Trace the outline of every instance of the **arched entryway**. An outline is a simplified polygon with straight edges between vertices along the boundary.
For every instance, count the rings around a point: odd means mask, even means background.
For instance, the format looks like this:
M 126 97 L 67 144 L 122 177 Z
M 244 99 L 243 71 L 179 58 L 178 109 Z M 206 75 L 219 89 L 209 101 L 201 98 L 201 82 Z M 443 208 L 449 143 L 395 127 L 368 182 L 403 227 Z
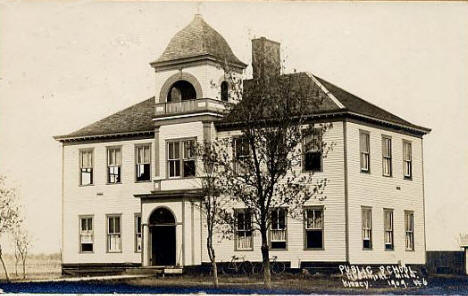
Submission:
M 169 209 L 161 207 L 154 210 L 149 219 L 149 225 L 151 241 L 151 265 L 156 266 L 165 266 L 176 265 L 176 224 L 175 217 Z

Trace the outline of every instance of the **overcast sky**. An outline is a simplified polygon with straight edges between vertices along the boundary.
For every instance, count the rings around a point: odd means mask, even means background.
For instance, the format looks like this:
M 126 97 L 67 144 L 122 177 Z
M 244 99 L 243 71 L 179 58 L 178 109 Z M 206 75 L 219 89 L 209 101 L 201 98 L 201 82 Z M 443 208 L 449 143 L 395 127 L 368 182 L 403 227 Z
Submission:
M 316 3 L 299 2 L 225 3 L 207 2 L 201 3 L 114 2 L 72 1 L 66 3 L 52 2 L 11 2 L 0 3 L 0 174 L 6 175 L 14 186 L 18 187 L 26 208 L 27 224 L 34 237 L 34 252 L 54 252 L 60 249 L 60 145 L 51 136 L 70 132 L 154 95 L 155 77 L 149 63 L 160 55 L 172 36 L 190 22 L 198 10 L 206 21 L 225 37 L 236 55 L 247 64 L 251 61 L 251 38 L 263 36 L 280 42 L 288 70 L 309 71 L 330 81 L 369 101 L 414 123 L 434 129 L 424 140 L 427 249 L 457 249 L 457 233 L 468 232 L 468 82 L 468 3 L 423 3 L 419 2 L 380 3 L 358 2 Z

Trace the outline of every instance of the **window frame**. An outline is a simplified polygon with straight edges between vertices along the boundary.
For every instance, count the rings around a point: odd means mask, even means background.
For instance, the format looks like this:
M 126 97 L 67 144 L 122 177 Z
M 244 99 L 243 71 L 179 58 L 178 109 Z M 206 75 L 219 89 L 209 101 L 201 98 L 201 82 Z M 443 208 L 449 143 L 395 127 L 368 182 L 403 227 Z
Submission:
M 82 254 L 90 254 L 94 253 L 95 247 L 94 249 L 95 244 L 94 225 L 94 215 L 90 214 L 88 215 L 79 215 L 78 218 L 79 219 L 78 224 L 79 230 L 78 234 L 79 240 L 78 238 L 79 248 L 79 253 Z M 92 245 L 92 251 L 83 251 L 82 246 L 81 238 L 83 234 L 81 233 L 83 232 L 82 227 L 82 219 L 87 219 L 85 220 L 91 219 L 92 231 L 91 229 Z
M 270 250 L 274 251 L 287 250 L 288 250 L 288 226 L 287 228 L 288 220 L 288 209 L 285 207 L 278 207 L 270 209 L 270 225 L 268 233 L 268 238 Z M 284 240 L 278 240 L 274 242 L 284 242 L 286 247 L 282 248 L 274 248 L 272 244 L 273 243 L 272 238 L 272 231 L 283 231 L 284 233 Z M 277 224 L 280 225 L 280 221 L 279 223 L 280 218 L 279 211 L 284 211 L 284 227 L 283 229 L 277 228 L 278 229 L 273 229 L 273 220 L 272 222 L 271 214 L 274 210 L 278 212 L 277 217 L 278 221 Z
M 239 174 L 243 173 L 243 171 L 241 171 L 246 169 L 241 167 L 243 166 L 240 164 L 250 157 L 251 152 L 249 140 L 245 136 L 239 135 L 237 136 L 232 137 L 232 146 L 233 164 L 235 173 Z M 247 154 L 237 155 L 238 151 L 237 146 L 237 141 L 247 142 Z M 245 150 L 244 143 L 241 143 L 242 150 Z
M 415 251 L 415 230 L 414 215 L 414 211 L 410 210 L 406 210 L 404 211 L 405 219 L 404 217 L 405 229 L 405 251 Z M 408 237 L 407 239 L 408 234 L 410 234 L 412 241 L 412 246 L 410 247 L 408 247 Z M 411 217 L 412 221 L 412 223 L 410 224 L 412 227 L 412 229 L 408 229 L 408 218 Z
M 122 226 L 122 214 L 106 214 L 106 253 L 122 253 L 123 251 Z M 109 245 L 109 243 L 110 235 L 117 234 L 120 236 L 119 249 L 118 251 L 111 251 Z M 119 219 L 119 231 L 118 233 L 114 232 L 113 234 L 109 233 L 109 219 L 112 218 L 116 218 L 118 217 Z
M 305 144 L 306 139 L 305 137 L 302 139 L 301 144 L 302 153 L 301 157 L 302 157 L 301 161 L 302 171 L 304 173 L 308 173 L 308 172 L 312 173 L 319 172 L 323 172 L 323 152 L 322 148 L 323 140 L 323 133 L 319 134 L 318 141 L 320 145 L 320 148 L 316 151 L 311 152 L 307 151 L 307 152 L 305 150 L 306 142 Z M 317 170 L 307 170 L 305 165 L 306 159 L 306 153 L 315 153 L 320 153 L 320 168 Z M 321 130 L 321 128 L 314 127 L 313 129 L 316 130 Z M 312 135 L 313 138 L 317 135 Z
M 252 224 L 252 211 L 247 208 L 236 208 L 238 209 L 234 209 L 234 251 L 253 251 L 254 249 L 254 239 L 253 241 L 254 233 Z M 250 248 L 239 248 L 238 245 L 238 232 L 243 232 L 247 233 L 250 232 Z M 250 229 L 245 228 L 241 230 L 238 229 L 238 214 L 240 213 L 244 213 L 244 217 L 247 212 L 250 216 Z M 245 222 L 243 223 L 246 224 Z M 245 221 L 245 217 L 244 220 Z
M 193 142 L 193 145 L 196 145 L 197 141 L 197 137 L 185 137 L 187 138 L 167 139 L 166 142 L 166 179 L 185 179 L 196 178 L 197 174 L 197 160 L 194 154 L 190 158 L 185 158 L 185 148 L 186 142 Z M 194 161 L 194 176 L 184 176 L 185 174 L 184 164 L 189 161 Z M 178 164 L 180 175 L 170 176 L 170 161 L 179 161 L 179 166 Z M 173 158 L 169 159 L 170 153 L 169 145 L 174 143 L 178 143 L 178 147 L 179 157 L 177 158 Z
M 325 223 L 324 206 L 308 206 L 304 208 L 303 231 L 304 241 L 304 250 L 312 250 L 310 251 L 317 250 L 325 250 Z M 307 231 L 309 230 L 313 231 L 319 229 L 322 231 L 322 243 L 321 241 L 322 247 L 320 248 L 311 248 L 307 247 Z M 308 214 L 307 214 L 309 210 L 313 210 L 314 211 L 319 210 L 323 213 L 322 214 L 321 228 L 308 228 L 307 225 L 307 220 Z
M 393 175 L 393 158 L 392 154 L 393 152 L 393 148 L 392 137 L 386 135 L 382 135 L 382 176 L 387 177 L 392 177 Z M 388 141 L 390 145 L 386 148 L 390 148 L 389 149 L 387 157 L 384 153 L 384 148 L 386 143 L 384 142 Z M 385 164 L 384 166 L 385 161 L 388 161 L 389 165 L 389 174 L 385 174 Z
M 408 180 L 412 180 L 413 174 L 413 155 L 412 142 L 408 140 L 404 139 L 402 140 L 402 144 L 403 166 L 403 175 L 404 179 Z M 409 144 L 409 159 L 406 159 L 405 146 Z M 406 168 L 407 170 L 407 165 L 409 165 L 409 175 L 407 175 Z
M 220 85 L 220 100 L 223 102 L 228 102 L 229 100 L 229 83 L 227 81 L 223 80 Z M 225 84 L 225 93 L 223 87 Z M 227 96 L 225 97 L 224 98 L 224 93 Z
M 84 186 L 82 187 L 88 186 L 92 186 L 95 184 L 94 175 L 94 168 L 95 164 L 94 155 L 94 148 L 81 148 L 83 149 L 79 149 L 79 155 L 78 160 L 79 164 L 79 186 Z M 91 153 L 91 168 L 83 168 L 82 165 L 82 157 L 83 153 Z M 90 183 L 88 184 L 83 184 L 83 169 L 90 169 Z
M 384 250 L 387 251 L 393 251 L 395 250 L 394 231 L 394 210 L 389 208 L 384 208 L 383 211 L 383 216 L 384 244 Z M 386 213 L 391 213 L 391 225 L 390 223 L 391 229 L 387 229 L 386 226 Z M 391 234 L 391 248 L 387 248 L 386 237 L 387 232 L 390 232 Z
M 135 144 L 134 153 L 134 171 L 135 183 L 140 183 L 151 182 L 152 180 L 152 143 L 137 143 L 139 144 Z M 147 163 L 142 163 L 140 164 L 138 161 L 138 149 L 140 149 L 143 147 L 149 147 L 149 162 Z M 138 166 L 140 165 L 148 165 L 149 169 L 149 179 L 147 180 L 138 180 Z
M 142 253 L 143 245 L 143 230 L 142 217 L 141 213 L 135 213 L 134 216 L 134 252 L 137 253 Z M 140 250 L 138 250 L 138 239 L 140 239 Z M 140 219 L 140 227 L 138 230 L 138 219 Z M 139 233 L 138 231 L 139 229 Z
M 371 156 L 370 137 L 370 132 L 365 130 L 359 130 L 359 137 L 360 165 L 360 169 L 361 173 L 371 174 Z M 362 137 L 364 134 L 367 138 L 367 151 L 362 151 Z M 368 157 L 367 158 L 367 169 L 363 168 L 363 155 Z
M 362 245 L 362 249 L 367 251 L 368 250 L 372 250 L 373 248 L 373 230 L 372 207 L 366 206 L 362 206 L 361 209 L 361 229 Z M 369 228 L 365 228 L 364 226 L 364 222 L 365 212 L 369 213 L 370 226 Z M 365 234 L 364 236 L 365 231 L 369 231 L 369 246 L 368 248 L 364 247 Z
M 121 184 L 122 182 L 122 161 L 123 157 L 122 152 L 122 147 L 123 146 L 120 145 L 116 146 L 107 146 L 106 149 L 106 158 L 107 166 L 106 164 L 107 172 L 107 180 L 106 184 L 108 185 L 117 184 Z M 120 151 L 120 164 L 111 166 L 109 163 L 110 157 L 109 159 L 109 154 L 110 150 Z M 118 182 L 110 182 L 110 167 L 114 167 L 118 168 Z M 116 157 L 116 163 L 117 161 L 117 155 Z

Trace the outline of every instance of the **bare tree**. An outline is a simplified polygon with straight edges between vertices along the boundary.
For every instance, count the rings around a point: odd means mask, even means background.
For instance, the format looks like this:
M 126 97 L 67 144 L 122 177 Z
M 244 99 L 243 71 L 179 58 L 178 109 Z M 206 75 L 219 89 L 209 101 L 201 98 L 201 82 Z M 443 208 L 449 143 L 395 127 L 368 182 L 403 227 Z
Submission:
M 211 271 L 213 278 L 213 286 L 219 287 L 217 263 L 216 260 L 216 255 L 213 243 L 215 230 L 219 230 L 222 233 L 228 233 L 229 231 L 226 226 L 226 222 L 228 215 L 226 215 L 226 200 L 222 196 L 222 188 L 220 188 L 219 178 L 220 168 L 216 159 L 217 155 L 216 151 L 216 146 L 210 141 L 206 141 L 202 144 L 198 144 L 194 150 L 197 157 L 202 164 L 202 182 L 203 196 L 201 202 L 201 210 L 205 217 L 207 233 L 206 244 L 208 254 L 211 264 Z
M 252 230 L 260 232 L 264 284 L 267 288 L 271 288 L 271 281 L 268 232 L 271 226 L 271 209 L 286 208 L 289 216 L 298 217 L 303 213 L 303 205 L 312 198 L 325 198 L 323 192 L 327 182 L 327 178 L 317 178 L 313 172 L 306 171 L 301 168 L 303 152 L 311 149 L 320 152 L 323 158 L 334 145 L 321 140 L 323 135 L 332 126 L 331 124 L 312 122 L 310 115 L 320 110 L 325 94 L 307 73 L 294 73 L 286 75 L 265 73 L 250 80 L 240 80 L 237 75 L 232 75 L 225 68 L 226 78 L 230 81 L 231 93 L 231 104 L 227 106 L 227 113 L 224 119 L 224 126 L 241 132 L 239 138 L 230 138 L 218 139 L 213 159 L 222 168 L 218 174 L 218 187 L 223 189 L 223 194 L 241 203 L 251 215 Z
M 18 275 L 17 270 L 17 266 L 20 260 L 22 264 L 23 279 L 27 278 L 26 277 L 26 263 L 29 253 L 29 249 L 31 245 L 31 240 L 28 231 L 24 228 L 22 223 L 16 225 L 12 231 L 15 250 L 15 269 L 16 275 Z
M 19 211 L 19 207 L 17 201 L 17 197 L 16 190 L 7 186 L 5 177 L 0 176 L 0 239 L 2 235 L 4 235 L 10 231 L 17 225 L 21 222 Z M 7 282 L 9 282 L 9 278 L 8 274 L 3 258 L 1 244 L 0 247 L 0 260 L 2 264 Z

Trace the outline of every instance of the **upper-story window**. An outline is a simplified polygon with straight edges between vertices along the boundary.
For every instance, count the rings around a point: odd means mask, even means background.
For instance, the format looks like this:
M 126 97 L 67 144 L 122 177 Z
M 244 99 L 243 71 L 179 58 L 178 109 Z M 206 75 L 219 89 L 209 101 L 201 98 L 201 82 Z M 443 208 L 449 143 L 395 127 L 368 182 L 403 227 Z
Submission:
M 383 176 L 392 176 L 392 142 L 390 137 L 383 136 L 382 139 L 382 164 Z
M 179 80 L 172 85 L 167 95 L 167 102 L 177 102 L 196 99 L 196 91 L 192 84 L 187 81 L 183 80 Z
M 185 140 L 169 141 L 167 144 L 168 154 L 167 152 L 168 174 L 169 178 L 182 177 L 191 177 L 195 176 L 196 170 L 194 150 L 195 146 L 195 140 L 190 138 L 189 140 Z
M 85 150 L 80 150 L 80 185 L 92 185 L 93 183 L 93 149 L 83 149 Z
M 122 161 L 121 148 L 119 147 L 108 147 L 107 150 L 107 182 L 110 184 L 120 183 L 121 181 L 121 165 Z
M 370 171 L 370 136 L 368 132 L 364 131 L 360 131 L 360 162 L 361 172 L 364 172 L 369 173 Z
M 322 138 L 321 129 L 315 128 L 311 134 L 304 138 L 303 145 L 303 171 L 313 172 L 318 171 L 322 171 Z
M 245 167 L 245 161 L 248 159 L 250 151 L 249 143 L 247 138 L 243 137 L 233 138 L 233 142 L 234 166 L 234 170 L 239 174 L 245 172 L 246 168 Z
M 140 145 L 136 146 L 135 152 L 136 172 L 136 180 L 137 182 L 142 181 L 150 181 L 151 177 L 151 147 L 148 143 L 148 145 Z
M 221 100 L 224 101 L 228 101 L 229 94 L 229 90 L 228 83 L 225 81 L 224 80 L 221 84 Z
M 410 179 L 412 178 L 412 146 L 411 142 L 403 140 L 403 163 L 404 167 L 403 169 L 405 178 Z

